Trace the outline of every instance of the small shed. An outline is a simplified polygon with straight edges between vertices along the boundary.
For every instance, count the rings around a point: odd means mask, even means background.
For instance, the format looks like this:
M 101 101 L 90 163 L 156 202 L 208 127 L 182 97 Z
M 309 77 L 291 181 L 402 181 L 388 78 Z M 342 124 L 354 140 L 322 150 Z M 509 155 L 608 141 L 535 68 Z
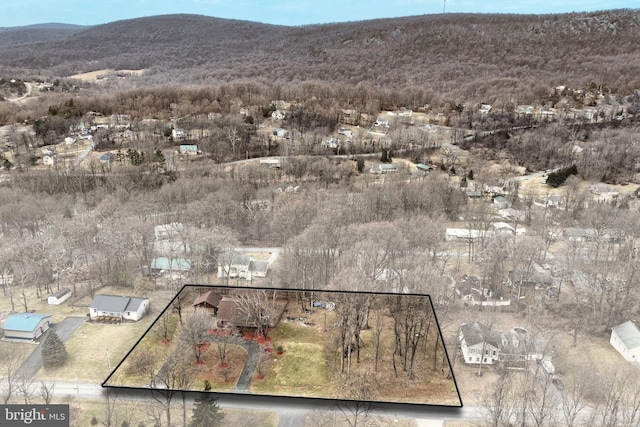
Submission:
M 610 344 L 628 361 L 640 364 L 640 330 L 633 321 L 628 321 L 619 325 L 612 327 L 612 331 L 610 339 Z
M 35 340 L 47 331 L 50 327 L 50 321 L 51 315 L 31 313 L 26 312 L 12 315 L 8 317 L 3 326 L 4 333 L 4 337 L 8 339 L 12 339 Z
M 48 304 L 51 305 L 58 305 L 70 298 L 72 294 L 69 288 L 64 288 L 52 294 L 48 297 Z

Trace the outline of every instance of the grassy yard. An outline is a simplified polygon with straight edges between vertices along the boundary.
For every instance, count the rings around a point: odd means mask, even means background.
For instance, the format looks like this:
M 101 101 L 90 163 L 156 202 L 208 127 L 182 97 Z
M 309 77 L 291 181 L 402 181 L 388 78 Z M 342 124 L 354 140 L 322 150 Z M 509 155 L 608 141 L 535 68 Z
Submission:
M 323 343 L 323 330 L 295 323 L 281 323 L 276 329 L 271 331 L 272 344 L 274 349 L 283 346 L 284 354 L 280 356 L 275 355 L 267 362 L 266 376 L 262 379 L 254 378 L 251 384 L 251 389 L 253 393 L 280 395 L 301 396 L 321 396 L 326 397 L 332 393 L 333 385 L 330 381 Z
M 65 344 L 69 359 L 63 367 L 50 369 L 41 369 L 36 376 L 36 380 L 58 380 L 74 378 L 77 374 L 79 381 L 102 382 L 130 350 L 152 322 L 151 318 L 147 317 L 136 323 L 125 323 L 116 325 L 110 324 L 96 324 L 84 323 Z

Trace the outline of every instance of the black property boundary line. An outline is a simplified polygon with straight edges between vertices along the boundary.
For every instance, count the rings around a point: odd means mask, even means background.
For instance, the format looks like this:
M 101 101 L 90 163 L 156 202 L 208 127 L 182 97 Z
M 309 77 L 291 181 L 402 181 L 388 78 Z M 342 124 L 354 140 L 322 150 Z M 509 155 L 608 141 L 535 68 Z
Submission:
M 161 389 L 142 387 L 107 385 L 110 379 L 155 325 L 162 316 L 171 308 L 173 303 L 186 288 L 202 288 L 236 290 L 261 290 L 291 292 L 313 292 L 335 294 L 365 294 L 383 296 L 427 297 L 436 325 L 439 337 L 444 351 L 460 405 L 453 405 L 407 402 L 398 402 L 378 400 L 366 402 L 373 404 L 419 407 L 448 408 L 460 408 L 464 406 L 451 364 L 448 352 L 430 294 L 406 294 L 359 291 L 346 291 L 315 289 L 295 289 L 289 288 L 224 286 L 192 284 L 185 284 L 157 317 L 104 381 L 101 386 L 108 389 L 115 389 L 149 391 L 166 391 L 188 393 L 203 393 L 204 391 L 185 389 Z M 258 394 L 211 391 L 210 393 L 217 394 L 227 397 L 240 396 L 244 398 L 247 396 L 310 401 L 321 402 L 340 402 L 351 403 L 360 401 L 352 399 L 335 399 L 319 397 L 293 396 L 266 394 Z

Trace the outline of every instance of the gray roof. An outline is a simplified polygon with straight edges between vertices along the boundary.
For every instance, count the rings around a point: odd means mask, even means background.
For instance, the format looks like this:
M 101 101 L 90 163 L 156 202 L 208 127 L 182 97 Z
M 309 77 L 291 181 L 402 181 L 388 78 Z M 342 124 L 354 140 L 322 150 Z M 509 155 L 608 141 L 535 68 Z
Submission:
M 106 295 L 96 295 L 90 305 L 90 308 L 95 308 L 99 311 L 105 311 L 117 313 L 122 313 L 126 311 L 137 311 L 140 306 L 145 299 L 144 298 Z
M 628 321 L 612 328 L 612 330 L 616 333 L 627 349 L 634 349 L 640 347 L 640 331 L 633 321 Z
M 68 293 L 70 293 L 70 290 L 67 288 L 63 288 L 50 295 L 52 297 L 59 298 L 67 294 Z
M 462 324 L 460 327 L 464 339 L 467 345 L 470 346 L 485 342 L 497 348 L 500 348 L 502 343 L 501 337 L 502 333 L 495 331 L 491 331 L 490 328 L 478 321 L 474 321 L 473 323 L 467 324 Z
M 249 264 L 249 270 L 253 272 L 267 272 L 269 264 L 267 261 L 261 261 L 251 260 Z

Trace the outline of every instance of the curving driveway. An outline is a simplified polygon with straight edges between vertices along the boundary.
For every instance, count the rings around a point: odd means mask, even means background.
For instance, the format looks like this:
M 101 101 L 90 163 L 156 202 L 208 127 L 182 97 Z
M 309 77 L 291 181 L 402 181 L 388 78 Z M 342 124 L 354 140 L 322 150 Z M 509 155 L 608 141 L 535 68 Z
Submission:
M 238 345 L 244 348 L 247 352 L 248 356 L 242 371 L 238 379 L 237 383 L 232 392 L 241 393 L 250 393 L 249 389 L 249 385 L 258 363 L 260 356 L 260 347 L 258 343 L 252 340 L 249 340 L 238 337 L 234 337 L 228 342 L 231 344 Z M 220 340 L 220 337 L 213 336 L 209 336 L 207 341 L 216 342 Z

